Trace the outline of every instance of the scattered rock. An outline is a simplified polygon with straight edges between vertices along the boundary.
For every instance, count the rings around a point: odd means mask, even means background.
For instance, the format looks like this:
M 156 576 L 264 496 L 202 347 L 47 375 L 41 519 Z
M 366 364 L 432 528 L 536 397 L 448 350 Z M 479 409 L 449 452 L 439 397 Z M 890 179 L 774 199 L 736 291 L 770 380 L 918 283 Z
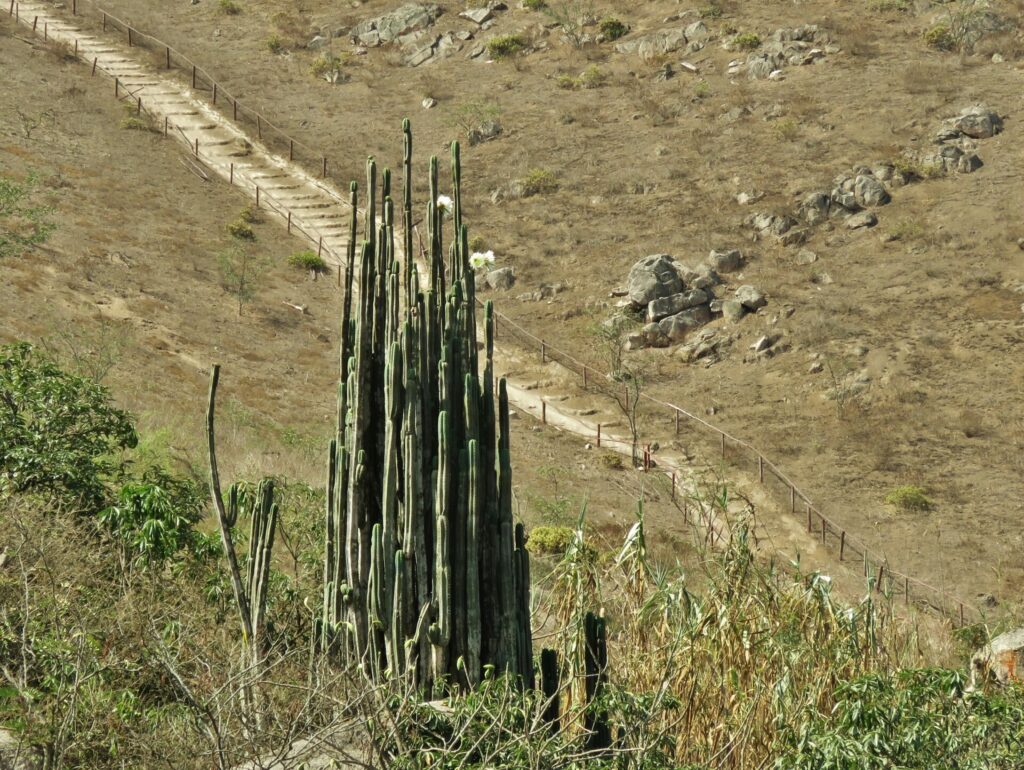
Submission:
M 816 361 L 809 366 L 808 373 L 813 374 L 821 373 L 824 369 L 823 365 L 820 361 Z
M 479 25 L 482 25 L 486 22 L 494 18 L 491 8 L 484 7 L 469 9 L 464 11 L 459 14 L 460 17 L 470 20 Z
M 494 290 L 506 291 L 512 288 L 515 282 L 515 277 L 513 269 L 509 267 L 505 267 L 487 272 L 485 278 L 488 287 Z
M 755 311 L 767 305 L 767 299 L 762 291 L 750 285 L 742 285 L 735 290 L 735 299 L 743 305 L 746 309 Z M 725 304 L 723 303 L 723 313 Z
M 862 174 L 855 178 L 853 191 L 857 202 L 860 206 L 869 207 L 884 205 L 889 203 L 891 198 L 884 185 L 872 175 Z
M 818 257 L 816 253 L 807 249 L 801 249 L 796 256 L 796 263 L 800 265 L 810 265 L 817 261 Z
M 798 210 L 798 216 L 807 224 L 812 226 L 820 224 L 828 220 L 831 203 L 831 198 L 829 193 L 819 191 L 810 193 L 803 199 Z
M 371 47 L 393 42 L 399 38 L 412 32 L 429 28 L 443 12 L 441 6 L 434 4 L 408 3 L 392 11 L 377 17 L 363 21 L 352 29 L 350 35 L 354 42 Z
M 1003 128 L 1002 118 L 996 113 L 983 106 L 972 106 L 961 111 L 960 115 L 952 119 L 948 124 L 955 130 L 967 136 L 978 139 L 991 137 L 1001 132 Z
M 740 250 L 735 250 L 722 251 L 712 250 L 704 263 L 718 273 L 728 273 L 742 268 L 743 260 Z
M 495 139 L 503 133 L 503 128 L 500 122 L 495 120 L 490 120 L 472 129 L 468 133 L 468 142 L 472 146 Z M 523 197 L 520 195 L 510 195 L 510 197 Z
M 427 97 L 422 100 L 422 107 L 425 109 L 431 109 L 437 105 L 437 100 L 431 97 Z
M 765 193 L 760 191 L 745 191 L 739 193 L 736 197 L 737 202 L 741 205 L 749 205 L 758 201 L 765 197 Z
M 630 300 L 636 308 L 647 307 L 653 300 L 681 293 L 683 289 L 683 283 L 677 271 L 675 263 L 670 255 L 662 254 L 648 256 L 636 262 L 630 270 L 627 280 L 627 291 Z
M 723 317 L 731 321 L 739 321 L 747 314 L 748 310 L 739 300 L 722 300 L 722 309 Z
M 321 35 L 316 35 L 307 43 L 306 48 L 310 50 L 319 50 L 329 44 L 331 42 L 328 38 Z
M 863 228 L 869 228 L 875 226 L 878 221 L 877 217 L 873 212 L 867 211 L 863 211 L 849 216 L 846 220 L 846 227 L 851 230 Z
M 639 37 L 622 41 L 616 44 L 616 50 L 621 53 L 632 54 L 637 54 L 646 61 L 675 51 L 685 46 L 687 42 L 686 31 L 681 28 L 675 29 L 658 31 Z
M 762 336 L 749 347 L 756 353 L 759 353 L 764 351 L 771 347 L 772 341 L 768 336 Z
M 701 289 L 692 289 L 687 291 L 654 300 L 648 304 L 647 317 L 648 322 L 659 321 L 668 316 L 674 315 L 693 307 L 709 303 L 709 295 Z
M 982 681 L 993 680 L 1003 685 L 1015 682 L 1024 682 L 1024 626 L 998 636 L 974 654 L 971 660 L 971 686 L 974 687 Z
M 663 319 L 658 324 L 661 334 L 671 342 L 677 342 L 683 340 L 689 332 L 711 321 L 711 313 L 707 305 L 699 305 Z

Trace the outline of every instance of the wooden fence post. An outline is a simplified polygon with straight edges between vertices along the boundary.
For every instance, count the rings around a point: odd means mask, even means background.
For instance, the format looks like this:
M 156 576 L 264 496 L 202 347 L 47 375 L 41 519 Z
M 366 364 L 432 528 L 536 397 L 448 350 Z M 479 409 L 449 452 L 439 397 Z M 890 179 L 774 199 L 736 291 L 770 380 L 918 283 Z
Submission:
M 843 562 L 844 556 L 845 547 L 846 539 L 846 534 L 844 529 L 840 534 L 839 560 Z
M 905 577 L 904 593 L 905 599 L 905 604 L 909 604 L 909 577 Z
M 233 99 L 233 119 L 236 123 L 238 119 L 238 106 L 237 99 Z
M 323 237 L 324 236 L 320 235 L 318 241 L 318 256 L 322 256 L 323 244 Z
M 671 479 L 671 498 L 674 502 L 676 495 L 676 472 L 672 470 Z
M 197 80 L 197 76 L 196 65 L 192 65 L 192 89 L 196 89 Z
M 322 160 L 322 177 L 326 179 L 327 173 L 327 159 L 325 155 Z
M 262 141 L 262 134 L 261 119 L 259 114 L 256 115 L 257 128 L 258 138 Z
M 132 29 L 129 25 L 127 28 L 127 32 L 128 46 L 131 47 L 133 46 L 132 33 Z
M 212 85 L 212 101 L 213 105 L 216 105 L 217 99 L 217 84 L 215 81 Z
M 586 365 L 584 365 L 582 375 L 583 373 L 583 383 L 584 389 L 588 389 L 588 373 Z
M 256 207 L 259 208 L 260 204 L 260 190 L 258 184 L 256 187 Z
M 959 616 L 961 628 L 965 625 L 964 606 L 961 602 L 959 605 Z
M 806 508 L 807 526 L 807 530 L 810 534 L 813 530 L 813 524 L 811 511 L 809 505 Z
M 198 158 L 199 154 L 199 140 L 198 135 L 195 139 L 194 148 L 194 152 L 196 157 Z
M 16 0 L 11 0 L 10 5 L 9 11 L 9 15 L 12 16 L 14 15 L 15 1 Z
M 542 399 L 542 424 L 547 424 L 546 413 L 546 401 Z
M 91 76 L 95 76 L 98 61 L 98 57 L 94 57 L 94 60 L 92 66 L 91 72 Z
M 763 456 L 758 455 L 758 461 L 759 483 L 764 484 L 764 461 Z
M 141 115 L 142 110 L 142 106 L 141 97 L 137 97 L 137 115 Z
M 165 116 L 164 119 L 164 127 L 163 132 L 165 137 L 167 136 L 168 132 L 168 124 L 169 120 L 167 116 Z
M 119 80 L 116 76 L 114 80 L 115 88 L 115 98 L 119 98 Z
M 38 16 L 35 16 L 33 22 L 33 32 L 35 32 L 37 28 Z
M 541 352 L 542 364 L 546 364 L 546 347 L 545 342 L 541 339 Z
M 721 436 L 722 456 L 723 462 L 726 458 L 726 437 L 724 433 Z
M 294 140 L 289 139 L 289 161 L 292 161 L 294 158 Z
M 827 523 L 825 518 L 821 516 L 821 540 L 823 545 L 827 544 Z
M 72 15 L 77 15 L 77 0 L 72 0 Z
M 601 425 L 599 422 L 597 425 L 597 438 L 596 445 L 599 449 L 601 446 Z
M 79 56 L 79 42 L 77 38 L 75 39 L 74 50 L 74 54 L 76 58 Z
M 795 513 L 796 492 L 795 487 L 791 485 L 791 513 Z
M 165 46 L 165 64 L 167 70 L 171 69 L 171 52 L 169 46 Z
M 292 220 L 292 214 L 290 210 L 289 210 L 287 214 L 287 231 L 290 235 L 291 232 Z
M 678 435 L 680 426 L 680 413 L 678 409 L 674 409 L 674 431 L 676 435 Z
M 235 163 L 231 162 L 229 168 L 229 184 L 234 185 L 234 164 Z

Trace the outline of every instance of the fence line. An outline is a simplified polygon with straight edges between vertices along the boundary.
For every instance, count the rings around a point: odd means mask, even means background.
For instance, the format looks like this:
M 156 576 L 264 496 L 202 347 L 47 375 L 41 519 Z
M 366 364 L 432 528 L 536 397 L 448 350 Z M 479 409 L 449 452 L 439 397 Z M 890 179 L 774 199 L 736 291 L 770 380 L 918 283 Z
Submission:
M 873 552 L 865 542 L 825 515 L 785 473 L 752 445 L 677 405 L 640 393 L 639 400 L 668 414 L 678 435 L 682 418 L 714 436 L 724 461 L 736 461 L 745 454 L 747 461 L 755 461 L 759 483 L 767 486 L 774 478 L 778 490 L 788 497 L 791 515 L 798 515 L 798 501 L 803 505 L 808 533 L 817 536 L 823 545 L 837 551 L 840 562 L 861 560 L 864 577 L 871 579 L 876 590 L 894 596 L 902 594 L 904 601 L 936 610 L 961 626 L 984 617 L 984 613 L 976 606 L 944 590 L 890 567 L 886 558 Z M 100 14 L 103 32 L 111 28 L 125 33 L 129 47 L 140 46 L 163 52 L 165 69 L 179 68 L 191 73 L 193 90 L 210 92 L 213 105 L 217 106 L 217 98 L 232 105 L 232 119 L 239 124 L 247 117 L 256 126 L 258 139 L 266 145 L 271 138 L 288 148 L 288 161 L 301 164 L 303 160 L 296 149 L 317 160 L 320 178 L 326 178 L 329 170 L 328 158 L 307 144 L 290 136 L 258 112 L 243 105 L 202 68 L 176 49 L 151 35 L 143 33 L 89 0 L 72 0 L 72 15 L 81 18 L 80 5 L 87 2 Z M 542 363 L 552 360 L 580 377 L 584 390 L 603 391 L 599 384 L 615 382 L 613 377 L 563 351 L 531 333 L 500 312 L 495 311 L 495 337 L 501 328 L 522 346 L 538 349 Z M 326 251 L 342 265 L 341 258 L 324 245 L 322 235 L 310 233 L 295 222 L 290 210 L 253 182 L 257 207 L 263 204 L 287 222 L 289 231 L 295 230 L 317 245 L 319 255 Z M 38 34 L 37 19 L 20 18 L 20 4 L 12 0 L 8 15 L 29 26 Z M 350 205 L 347 199 L 310 176 L 309 180 L 325 193 L 343 205 Z M 148 112 L 142 102 L 126 91 L 125 97 L 120 96 L 117 77 L 113 76 L 116 96 L 135 101 L 139 113 Z M 655 464 L 653 452 L 648 444 L 644 450 L 644 469 Z M 165 136 L 170 128 L 184 132 L 165 117 L 163 123 Z M 193 151 L 194 158 L 203 160 L 197 136 Z M 601 428 L 598 424 L 596 434 L 597 446 L 602 446 Z M 676 476 L 672 474 L 672 495 L 676 493 Z M 235 184 L 232 164 L 228 181 Z M 605 443 L 621 440 L 605 437 Z M 92 64 L 93 76 L 97 69 L 95 59 Z M 49 35 L 44 23 L 43 39 Z

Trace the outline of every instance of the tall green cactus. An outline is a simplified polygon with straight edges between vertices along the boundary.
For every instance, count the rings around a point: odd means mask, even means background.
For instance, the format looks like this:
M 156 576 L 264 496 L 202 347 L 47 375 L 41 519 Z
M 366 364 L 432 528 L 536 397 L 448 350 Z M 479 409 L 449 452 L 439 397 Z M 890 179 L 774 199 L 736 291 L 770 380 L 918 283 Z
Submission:
M 395 206 L 391 198 L 392 174 L 369 158 L 362 234 L 357 233 L 357 187 L 351 185 L 353 203 L 341 339 L 341 380 L 338 391 L 338 434 L 330 446 L 322 624 L 324 649 L 358 663 L 373 677 L 406 678 L 427 692 L 454 685 L 474 686 L 489 668 L 514 675 L 527 687 L 533 684 L 528 561 L 523 532 L 513 524 L 508 400 L 504 381 L 499 382 L 496 404 L 493 359 L 493 311 L 489 302 L 484 309 L 485 361 L 482 373 L 478 362 L 474 275 L 469 265 L 468 230 L 463 221 L 459 144 L 451 148 L 451 208 L 445 211 L 438 203 L 441 186 L 437 157 L 430 159 L 424 264 L 416 265 L 412 189 L 412 133 L 405 120 L 401 235 L 396 242 Z M 446 251 L 445 230 L 453 235 Z

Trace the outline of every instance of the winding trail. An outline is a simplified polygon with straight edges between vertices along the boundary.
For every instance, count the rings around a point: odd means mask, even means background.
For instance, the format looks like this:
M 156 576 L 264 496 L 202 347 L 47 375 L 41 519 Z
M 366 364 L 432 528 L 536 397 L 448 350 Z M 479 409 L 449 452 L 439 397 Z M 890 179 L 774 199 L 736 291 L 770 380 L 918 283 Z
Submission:
M 88 32 L 67 19 L 51 5 L 31 0 L 14 4 L 21 23 L 54 43 L 67 45 L 87 65 L 114 78 L 116 95 L 152 119 L 153 127 L 180 142 L 198 174 L 208 171 L 246 192 L 269 216 L 309 237 L 328 263 L 341 268 L 346 250 L 351 210 L 347 194 L 278 154 L 212 107 L 204 96 L 185 85 L 171 72 L 163 72 L 138 57 L 135 49 Z M 632 442 L 620 426 L 624 415 L 612 399 L 579 389 L 576 375 L 554 362 L 537 362 L 535 356 L 498 342 L 495 352 L 496 371 L 507 377 L 509 401 L 514 408 L 550 426 L 595 444 L 600 430 L 600 447 L 632 457 Z M 851 596 L 863 593 L 862 575 L 840 563 L 792 518 L 784 513 L 767 492 L 742 471 L 730 472 L 730 487 L 743 493 L 733 501 L 729 513 L 738 513 L 751 500 L 758 512 L 755 537 L 769 553 L 788 558 L 799 552 L 804 568 L 815 568 L 843 574 L 846 592 Z M 658 451 L 656 472 L 671 478 L 662 491 L 685 498 L 700 498 L 716 465 L 692 461 L 686 453 L 663 447 Z M 728 536 L 728 523 L 722 518 L 705 514 L 703 519 L 691 522 L 712 545 Z

